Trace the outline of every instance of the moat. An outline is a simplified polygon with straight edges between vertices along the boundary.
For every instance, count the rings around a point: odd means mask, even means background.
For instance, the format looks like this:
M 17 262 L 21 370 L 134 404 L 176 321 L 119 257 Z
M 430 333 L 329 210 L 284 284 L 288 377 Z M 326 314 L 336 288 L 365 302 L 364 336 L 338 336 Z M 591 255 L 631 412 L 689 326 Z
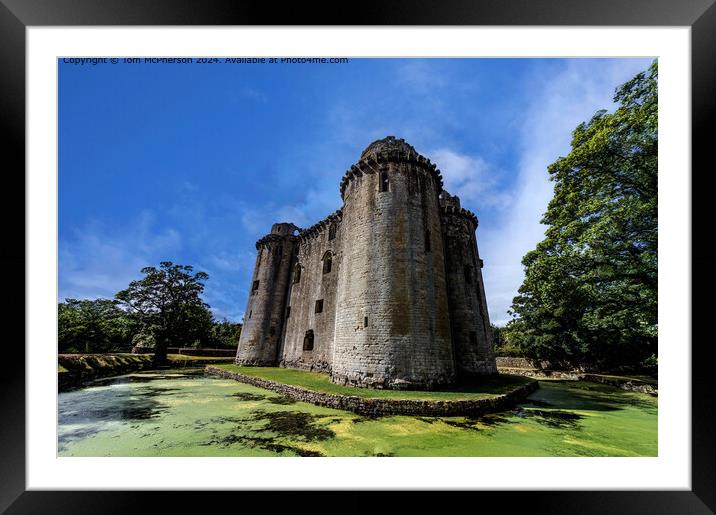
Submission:
M 611 386 L 581 381 L 542 380 L 538 390 L 512 409 L 475 418 L 461 417 L 419 417 L 395 416 L 368 418 L 352 413 L 295 401 L 273 392 L 231 380 L 207 376 L 202 369 L 139 372 L 97 381 L 81 389 L 59 394 L 58 456 L 657 456 L 657 398 L 646 394 L 621 390 Z

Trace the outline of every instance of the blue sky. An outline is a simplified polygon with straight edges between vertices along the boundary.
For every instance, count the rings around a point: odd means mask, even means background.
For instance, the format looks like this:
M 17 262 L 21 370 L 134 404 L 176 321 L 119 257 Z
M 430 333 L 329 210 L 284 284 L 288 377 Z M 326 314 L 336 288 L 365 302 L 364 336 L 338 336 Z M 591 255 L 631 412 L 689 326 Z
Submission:
M 553 193 L 546 169 L 557 157 L 568 154 L 571 131 L 600 108 L 612 109 L 613 89 L 650 65 L 650 59 L 352 59 L 346 64 L 125 64 L 75 65 L 59 62 L 59 299 L 110 297 L 140 275 L 140 269 L 166 260 L 193 266 L 209 274 L 204 296 L 217 318 L 242 321 L 255 255 L 255 241 L 269 231 L 272 223 L 285 220 L 306 228 L 341 206 L 339 179 L 371 141 L 390 135 L 403 138 L 440 167 L 448 191 L 461 197 L 463 206 L 475 212 L 481 222 L 477 233 L 491 321 L 501 325 L 508 320 L 507 310 L 524 276 L 520 260 L 543 236 L 545 227 L 538 223 Z

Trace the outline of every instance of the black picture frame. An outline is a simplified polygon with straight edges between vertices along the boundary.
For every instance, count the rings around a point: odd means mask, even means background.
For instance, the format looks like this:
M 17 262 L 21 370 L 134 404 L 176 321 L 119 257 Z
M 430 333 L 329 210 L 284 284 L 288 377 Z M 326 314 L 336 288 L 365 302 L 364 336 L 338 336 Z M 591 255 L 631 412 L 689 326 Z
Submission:
M 15 293 L 2 311 L 5 323 L 20 329 L 18 338 L 25 339 L 24 328 L 17 321 L 25 319 L 25 273 L 25 224 L 18 221 L 20 213 L 25 213 L 25 28 L 34 26 L 195 25 L 388 25 L 685 26 L 691 27 L 692 117 L 692 235 L 707 235 L 712 216 L 697 196 L 710 194 L 705 184 L 706 172 L 713 169 L 708 128 L 716 112 L 716 7 L 713 0 L 450 0 L 437 2 L 391 1 L 366 1 L 348 4 L 296 3 L 282 6 L 256 1 L 205 0 L 201 2 L 185 0 L 0 0 L 0 123 L 7 129 L 1 142 L 4 167 L 3 181 L 6 194 L 1 206 L 5 230 L 0 258 L 6 272 L 7 292 Z M 617 491 L 481 492 L 471 493 L 486 509 L 490 500 L 512 509 L 554 513 L 712 513 L 716 508 L 716 448 L 712 432 L 716 410 L 712 381 L 711 338 L 695 329 L 702 328 L 712 308 L 708 294 L 714 290 L 713 270 L 716 258 L 707 241 L 692 238 L 692 274 L 698 274 L 699 280 L 692 285 L 692 491 Z M 203 492 L 197 495 L 181 492 L 25 491 L 25 353 L 18 345 L 6 345 L 4 351 L 2 406 L 0 477 L 0 508 L 10 513 L 134 513 L 151 510 L 155 500 L 166 513 L 216 509 L 240 496 L 243 507 L 248 508 L 247 492 Z M 292 492 L 289 497 L 273 493 L 262 496 L 263 502 L 301 502 L 309 492 Z M 344 500 L 344 506 L 360 507 L 364 502 Z M 415 492 L 412 497 L 420 502 L 424 494 Z M 687 349 L 690 342 L 678 342 Z

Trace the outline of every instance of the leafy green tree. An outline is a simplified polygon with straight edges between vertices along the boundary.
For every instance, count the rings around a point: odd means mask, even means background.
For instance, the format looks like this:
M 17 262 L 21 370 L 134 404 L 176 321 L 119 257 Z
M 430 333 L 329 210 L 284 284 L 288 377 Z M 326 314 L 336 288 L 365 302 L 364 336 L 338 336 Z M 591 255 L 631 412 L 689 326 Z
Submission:
M 505 345 L 504 328 L 497 326 L 493 324 L 490 324 L 493 348 L 497 353 Z
M 166 363 L 167 347 L 171 345 L 188 346 L 198 341 L 208 341 L 212 323 L 212 316 L 207 305 L 201 300 L 200 296 L 204 289 L 204 281 L 208 279 L 208 274 L 201 272 L 193 273 L 193 266 L 181 265 L 166 261 L 160 263 L 160 268 L 146 267 L 140 271 L 145 275 L 142 279 L 131 282 L 127 288 L 114 295 L 140 321 L 143 335 L 151 335 L 154 342 L 154 362 L 159 366 Z
M 232 323 L 225 319 L 220 322 L 215 322 L 212 327 L 211 332 L 211 344 L 217 347 L 222 347 L 237 348 L 242 326 L 240 323 Z
M 657 351 L 657 157 L 658 71 L 656 60 L 650 67 L 617 89 L 614 99 L 618 106 L 614 113 L 599 110 L 589 122 L 580 124 L 573 133 L 570 153 L 549 166 L 550 179 L 555 182 L 554 195 L 542 220 L 548 226 L 545 239 L 524 257 L 525 279 L 512 306 L 513 320 L 508 324 L 507 339 L 531 357 L 556 361 L 586 363 L 605 368 L 621 365 L 653 365 Z
M 88 300 L 66 299 L 64 303 L 58 303 L 58 336 L 59 352 L 63 353 L 72 352 L 107 352 L 116 346 L 128 344 L 137 330 L 136 321 L 126 312 L 119 308 L 117 300 L 105 299 Z

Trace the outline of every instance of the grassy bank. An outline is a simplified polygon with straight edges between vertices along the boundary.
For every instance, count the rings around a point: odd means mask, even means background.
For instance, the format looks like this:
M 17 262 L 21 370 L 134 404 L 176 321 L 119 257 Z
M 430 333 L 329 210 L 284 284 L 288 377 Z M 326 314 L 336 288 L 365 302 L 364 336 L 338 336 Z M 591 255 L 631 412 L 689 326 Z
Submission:
M 58 359 L 58 384 L 61 391 L 80 385 L 84 382 L 93 379 L 124 374 L 140 370 L 154 369 L 153 354 L 112 353 L 114 354 L 59 354 Z M 202 366 L 208 364 L 212 364 L 232 362 L 234 357 L 205 357 L 173 354 L 169 354 L 168 363 L 170 367 Z
M 330 382 L 329 374 L 299 370 L 274 367 L 249 367 L 232 364 L 219 364 L 217 368 L 245 375 L 300 387 L 321 393 L 379 399 L 438 400 L 477 399 L 494 397 L 511 391 L 515 388 L 531 382 L 529 378 L 505 375 L 487 376 L 478 381 L 456 387 L 450 391 L 376 390 L 339 385 Z

